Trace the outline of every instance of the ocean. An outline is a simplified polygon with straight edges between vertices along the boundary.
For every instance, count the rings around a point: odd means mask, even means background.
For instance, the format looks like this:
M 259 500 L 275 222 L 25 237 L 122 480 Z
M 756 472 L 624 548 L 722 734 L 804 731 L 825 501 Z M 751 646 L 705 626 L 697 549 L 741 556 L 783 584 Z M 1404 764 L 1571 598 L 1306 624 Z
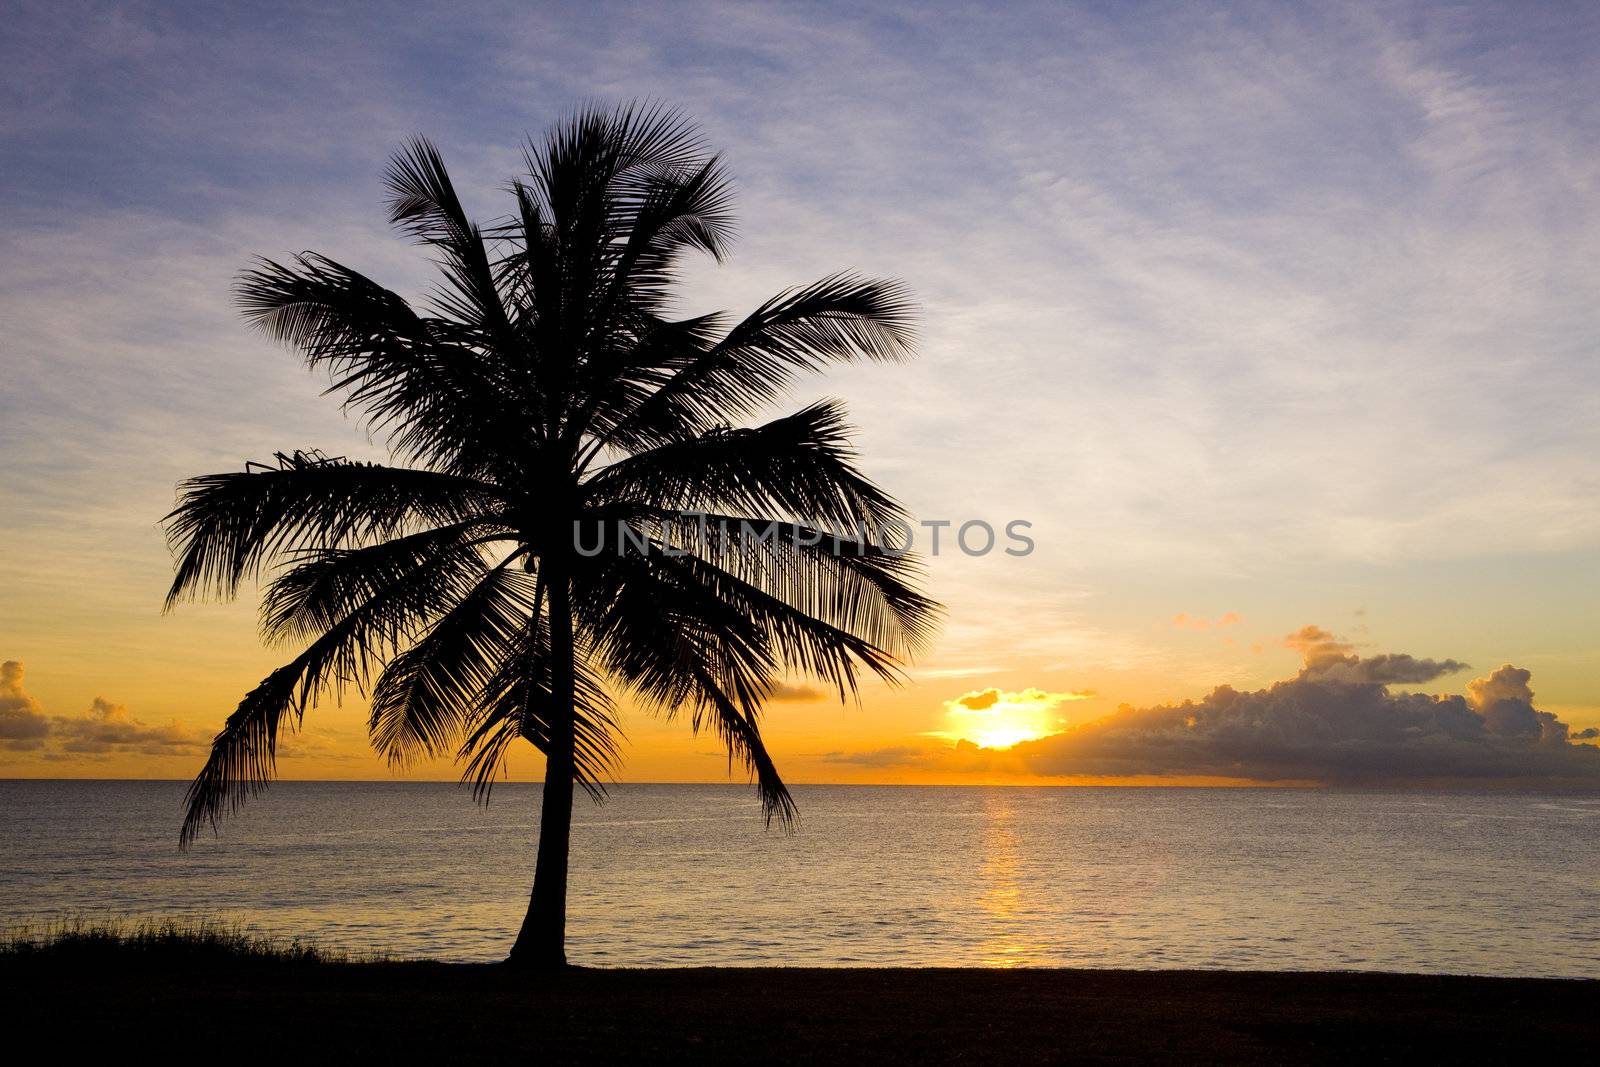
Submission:
M 590 966 L 789 965 L 1316 969 L 1600 977 L 1600 797 L 1291 790 L 798 786 L 799 830 L 765 830 L 749 789 L 731 785 L 622 785 L 603 806 L 576 803 L 569 911 L 569 959 Z M 279 783 L 186 854 L 176 848 L 183 782 L 0 781 L 0 926 L 15 927 L 63 917 L 205 917 L 238 921 L 266 934 L 359 952 L 482 962 L 504 957 L 523 912 L 532 874 L 539 786 L 502 784 L 484 809 L 463 789 L 444 783 Z

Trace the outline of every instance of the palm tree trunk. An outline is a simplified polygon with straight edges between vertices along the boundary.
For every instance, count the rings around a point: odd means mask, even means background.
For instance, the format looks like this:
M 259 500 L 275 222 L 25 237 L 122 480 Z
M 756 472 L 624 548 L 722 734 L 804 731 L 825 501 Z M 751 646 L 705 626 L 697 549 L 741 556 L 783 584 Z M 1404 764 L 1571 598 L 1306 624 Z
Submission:
M 550 741 L 543 788 L 539 839 L 535 876 L 529 907 L 507 962 L 535 969 L 559 969 L 566 965 L 564 944 L 569 851 L 574 782 L 574 646 L 569 587 L 565 576 L 556 577 L 546 574 L 549 585 L 552 665 L 551 678 Z

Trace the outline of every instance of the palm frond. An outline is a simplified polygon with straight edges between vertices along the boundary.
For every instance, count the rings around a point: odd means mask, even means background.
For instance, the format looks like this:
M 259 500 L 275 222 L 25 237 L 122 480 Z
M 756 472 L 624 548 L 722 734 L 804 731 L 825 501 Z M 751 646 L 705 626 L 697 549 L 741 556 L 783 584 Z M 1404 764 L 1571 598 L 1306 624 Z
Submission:
M 290 563 L 270 581 L 263 597 L 260 612 L 262 634 L 270 644 L 312 640 L 365 602 L 430 561 L 450 552 L 458 555 L 463 571 L 474 567 L 484 525 L 475 521 L 429 529 L 358 548 L 312 548 L 290 554 Z
M 799 524 L 770 519 L 701 512 L 692 514 L 644 509 L 636 512 L 640 538 L 654 536 L 665 546 L 689 546 L 705 560 L 812 617 L 862 637 L 901 660 L 909 660 L 924 652 L 940 617 L 939 605 L 919 591 L 914 584 L 926 573 L 921 559 L 909 552 Z
M 244 471 L 196 477 L 180 484 L 178 506 L 165 517 L 168 541 L 177 558 L 174 580 L 167 597 L 168 609 L 185 597 L 204 595 L 232 597 L 242 581 L 257 574 L 261 566 L 292 550 L 348 547 L 396 536 L 408 529 L 473 519 L 502 502 L 497 489 L 483 482 L 448 474 L 329 458 L 317 453 L 296 452 L 292 455 L 278 454 L 276 466 L 253 465 Z
M 478 352 L 482 331 L 449 320 L 419 316 L 404 299 L 344 265 L 323 256 L 308 253 L 295 257 L 293 266 L 266 259 L 240 276 L 235 286 L 236 301 L 249 323 L 302 352 L 310 366 L 330 372 L 333 391 L 345 394 L 345 404 L 365 413 L 370 429 L 388 436 L 397 453 L 423 463 L 474 474 L 503 449 L 504 437 L 529 421 L 529 410 L 516 404 L 519 393 L 507 389 L 506 370 Z
M 586 484 L 587 497 L 596 502 L 629 501 L 677 511 L 717 511 L 776 516 L 826 528 L 832 532 L 881 539 L 903 537 L 910 524 L 904 509 L 855 467 L 842 405 L 825 401 L 751 429 L 720 429 L 629 456 L 599 471 Z
M 439 151 L 427 138 L 416 137 L 392 157 L 384 179 L 390 191 L 389 221 L 414 238 L 442 252 L 441 266 L 448 284 L 440 302 L 465 320 L 481 326 L 486 335 L 507 343 L 513 335 L 482 232 L 467 216 Z
M 903 680 L 899 660 L 867 639 L 821 620 L 693 554 L 668 556 L 656 546 L 601 554 L 587 561 L 576 580 L 578 612 L 584 631 L 593 635 L 595 655 L 611 675 L 625 681 L 642 700 L 671 717 L 682 707 L 700 708 L 698 672 L 712 669 L 721 686 L 746 708 L 758 708 L 785 674 L 815 677 L 831 685 L 842 698 L 858 691 L 862 670 L 893 684 Z
M 817 370 L 830 363 L 862 359 L 894 362 L 909 357 L 914 336 L 915 305 L 901 283 L 840 273 L 775 296 L 728 331 L 719 342 L 699 352 L 687 351 L 662 368 L 670 375 L 607 434 L 609 441 L 627 447 L 668 440 L 687 432 L 703 432 L 720 423 L 752 414 L 779 397 L 798 373 Z

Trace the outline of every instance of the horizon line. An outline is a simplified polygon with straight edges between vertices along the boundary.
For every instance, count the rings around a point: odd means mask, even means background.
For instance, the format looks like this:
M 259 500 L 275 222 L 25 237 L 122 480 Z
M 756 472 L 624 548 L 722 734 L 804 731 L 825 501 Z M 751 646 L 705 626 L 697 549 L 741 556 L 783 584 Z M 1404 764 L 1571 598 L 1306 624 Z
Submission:
M 1130 781 L 1120 782 L 796 782 L 790 788 L 923 788 L 996 789 L 1107 789 L 1376 792 L 1499 794 L 1514 793 L 1566 795 L 1600 793 L 1600 789 L 1575 788 L 1570 785 L 1534 784 L 1513 779 L 1497 782 L 1490 780 L 1475 786 L 1426 782 L 1350 783 L 1221 782 L 1215 783 Z M 272 784 L 429 785 L 451 785 L 470 789 L 469 783 L 444 779 L 387 779 L 296 778 L 275 780 Z M 0 776 L 0 784 L 27 782 L 54 783 L 135 783 L 188 785 L 191 779 L 155 778 L 33 777 Z M 639 781 L 610 783 L 609 789 L 637 786 L 715 786 L 739 789 L 750 788 L 748 783 L 701 781 Z M 541 786 L 543 780 L 516 780 L 497 783 L 497 787 L 520 785 Z

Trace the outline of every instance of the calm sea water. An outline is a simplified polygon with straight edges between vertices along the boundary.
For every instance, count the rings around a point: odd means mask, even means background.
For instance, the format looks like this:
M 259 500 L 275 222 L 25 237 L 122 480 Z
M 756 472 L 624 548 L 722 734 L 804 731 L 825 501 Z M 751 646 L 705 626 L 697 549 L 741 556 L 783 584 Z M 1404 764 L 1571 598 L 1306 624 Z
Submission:
M 603 808 L 579 802 L 574 835 L 569 956 L 590 965 L 934 965 L 1368 969 L 1600 977 L 1600 798 L 1255 790 L 801 787 L 802 827 L 793 835 L 764 831 L 748 790 L 730 786 L 621 786 Z M 72 915 L 221 917 L 351 950 L 465 960 L 503 957 L 527 899 L 538 804 L 537 786 L 503 785 L 486 811 L 453 785 L 418 783 L 280 783 L 187 855 L 175 848 L 182 783 L 0 781 L 0 926 Z

